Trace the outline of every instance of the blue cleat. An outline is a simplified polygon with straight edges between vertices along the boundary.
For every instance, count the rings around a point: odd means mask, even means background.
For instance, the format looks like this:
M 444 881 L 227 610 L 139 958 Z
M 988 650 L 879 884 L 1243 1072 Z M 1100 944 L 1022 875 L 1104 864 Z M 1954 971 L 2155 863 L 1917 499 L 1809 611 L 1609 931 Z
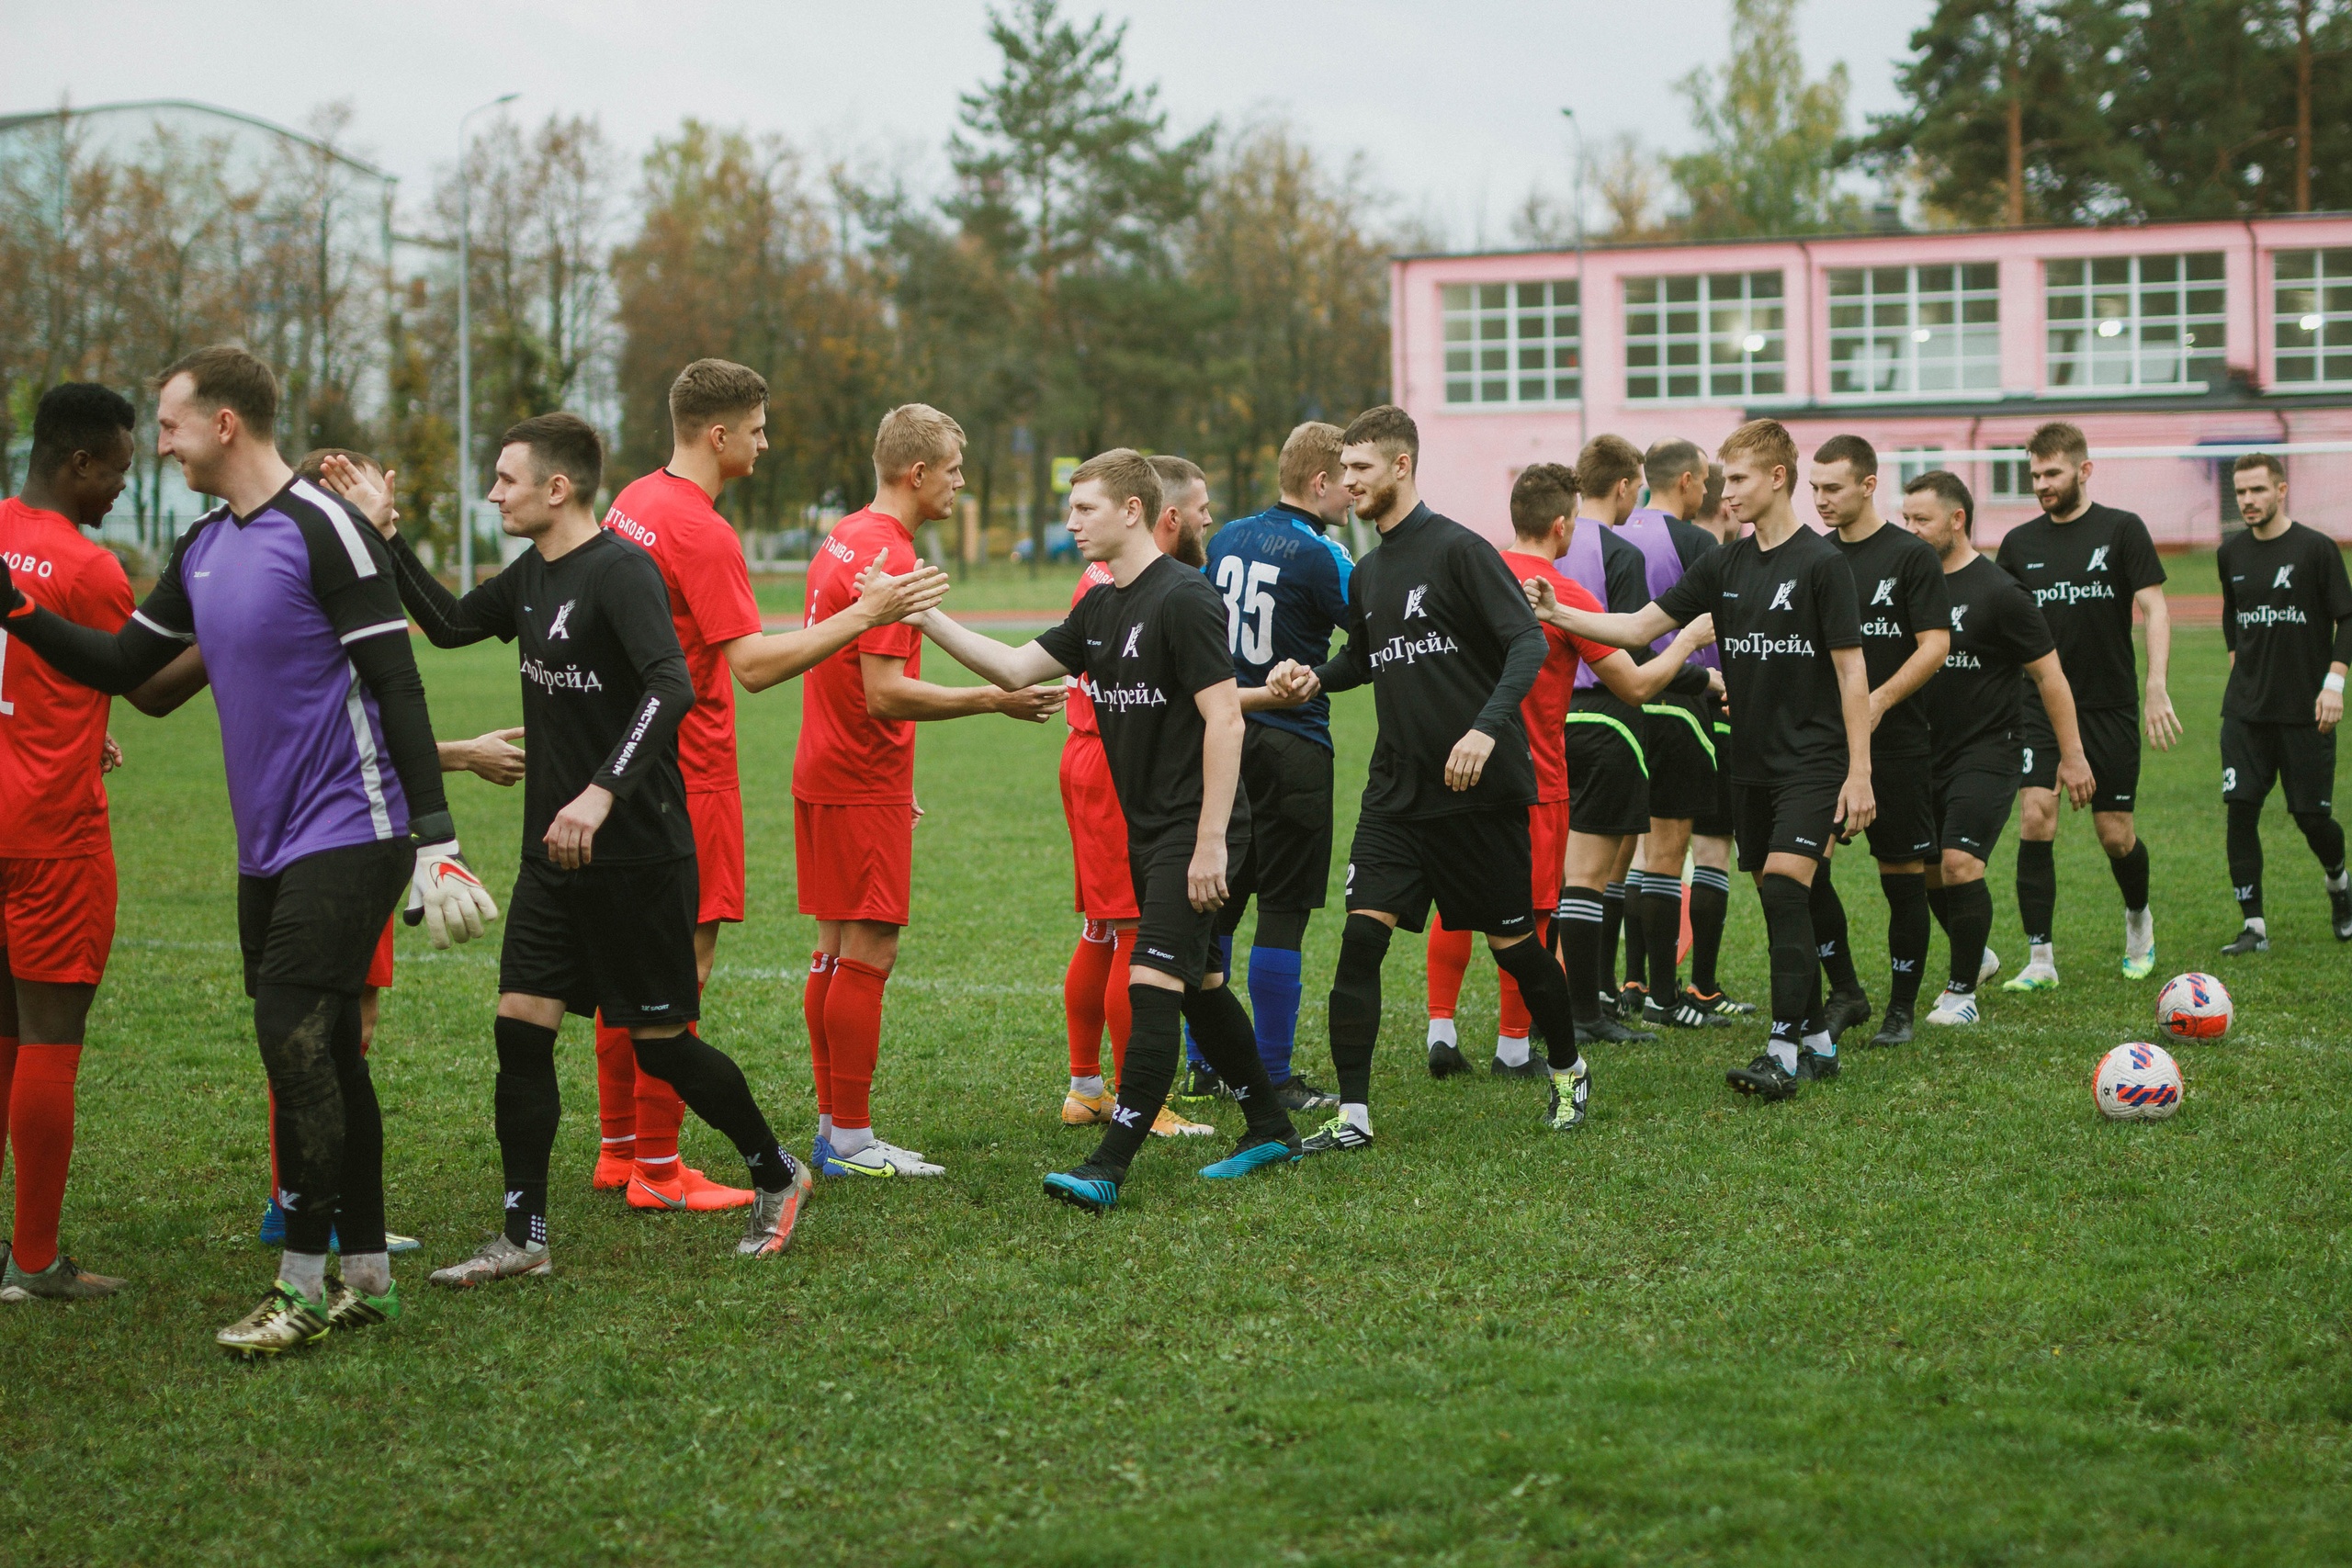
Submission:
M 1057 1201 L 1096 1215 L 1109 1212 L 1116 1203 L 1119 1190 L 1119 1182 L 1098 1167 L 1081 1166 L 1070 1171 L 1048 1173 L 1044 1179 L 1043 1189 L 1046 1195 Z
M 853 1174 L 841 1161 L 829 1139 L 819 1134 L 812 1141 L 809 1167 L 819 1176 L 840 1178 Z
M 1227 1157 L 1201 1168 L 1200 1176 L 1211 1179 L 1239 1179 L 1266 1167 L 1296 1162 L 1304 1156 L 1295 1134 L 1288 1136 L 1245 1143 Z
M 258 1241 L 265 1246 L 282 1246 L 286 1238 L 285 1213 L 274 1196 L 266 1202 L 258 1231 Z

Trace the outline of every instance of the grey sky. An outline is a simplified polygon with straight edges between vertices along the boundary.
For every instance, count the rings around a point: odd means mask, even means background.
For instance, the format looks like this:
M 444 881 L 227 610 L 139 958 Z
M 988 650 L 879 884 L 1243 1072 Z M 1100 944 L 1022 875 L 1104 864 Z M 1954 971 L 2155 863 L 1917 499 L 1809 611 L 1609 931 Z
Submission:
M 983 0 L 887 0 L 860 6 L 780 0 L 404 0 L 399 6 L 336 0 L 250 0 L 209 7 L 141 0 L 83 0 L 74 6 L 0 6 L 0 112 L 148 97 L 192 97 L 295 125 L 319 102 L 347 97 L 356 111 L 353 147 L 400 175 L 411 203 L 453 158 L 458 116 L 503 91 L 524 93 L 510 111 L 528 124 L 556 110 L 597 115 L 613 143 L 630 158 L 684 117 L 782 133 L 806 148 L 894 163 L 922 185 L 944 177 L 940 150 L 964 92 L 993 70 Z M 1722 60 L 1728 0 L 1531 4 L 1518 0 L 1165 0 L 1155 6 L 1102 0 L 1101 10 L 1131 19 L 1127 58 L 1135 80 L 1158 83 L 1174 128 L 1281 113 L 1330 154 L 1364 152 L 1376 179 L 1462 245 L 1504 242 L 1510 214 L 1535 183 L 1567 189 L 1571 143 L 1557 109 L 1573 102 L 1593 144 L 1627 130 L 1663 148 L 1688 144 L 1687 115 L 1670 83 L 1690 65 Z M 1801 21 L 1809 74 L 1842 59 L 1852 75 L 1853 117 L 1894 106 L 1893 65 L 1929 0 L 1806 0 Z M 1077 0 L 1065 9 L 1083 17 L 1096 6 Z

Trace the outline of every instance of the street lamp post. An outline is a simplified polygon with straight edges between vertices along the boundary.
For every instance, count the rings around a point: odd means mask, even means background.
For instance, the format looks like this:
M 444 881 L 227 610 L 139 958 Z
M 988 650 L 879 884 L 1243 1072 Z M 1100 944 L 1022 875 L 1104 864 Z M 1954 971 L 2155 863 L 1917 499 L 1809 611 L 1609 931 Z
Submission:
M 487 108 L 496 108 L 523 96 L 518 92 L 509 92 L 465 111 L 457 123 L 457 578 L 458 593 L 473 591 L 473 235 L 469 235 L 473 213 L 468 198 L 474 180 L 466 168 L 466 123 Z
M 1580 124 L 1573 107 L 1561 109 L 1576 136 L 1576 173 L 1573 200 L 1578 301 L 1578 369 L 1577 427 L 1579 454 L 1587 439 L 1587 412 L 1589 369 L 1583 357 L 1584 329 L 1589 310 L 1585 284 L 1585 259 L 1586 239 L 1583 206 L 1586 160 Z

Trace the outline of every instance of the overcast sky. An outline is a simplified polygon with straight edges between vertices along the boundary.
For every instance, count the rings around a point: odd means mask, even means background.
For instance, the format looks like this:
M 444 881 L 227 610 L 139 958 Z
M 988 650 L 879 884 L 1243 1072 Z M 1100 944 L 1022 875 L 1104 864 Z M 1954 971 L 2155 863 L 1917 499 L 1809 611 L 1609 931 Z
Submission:
M 156 97 L 189 97 L 296 126 L 321 101 L 347 98 L 356 112 L 353 148 L 401 175 L 410 203 L 453 161 L 458 116 L 508 90 L 524 94 L 507 111 L 530 123 L 554 111 L 597 116 L 615 145 L 632 156 L 685 116 L 783 134 L 808 148 L 894 162 L 924 185 L 944 176 L 940 151 L 964 92 L 995 71 L 983 0 L 868 0 L 865 4 L 688 0 L 232 0 L 212 6 L 115 0 L 40 6 L 0 4 L 0 112 Z M 1461 245 L 1506 242 L 1510 217 L 1534 184 L 1568 188 L 1572 145 L 1558 108 L 1573 104 L 1593 143 L 1629 130 L 1668 150 L 1689 144 L 1687 116 L 1670 84 L 1691 65 L 1721 61 L 1729 0 L 1166 0 L 1148 6 L 1109 0 L 1100 9 L 1130 21 L 1126 58 L 1133 81 L 1158 84 L 1174 130 L 1280 113 L 1329 153 L 1366 152 L 1375 178 Z M 1843 60 L 1851 73 L 1853 118 L 1894 107 L 1893 66 L 1929 0 L 1805 0 L 1801 15 L 1808 75 Z M 1094 0 L 1064 0 L 1069 15 L 1093 15 Z

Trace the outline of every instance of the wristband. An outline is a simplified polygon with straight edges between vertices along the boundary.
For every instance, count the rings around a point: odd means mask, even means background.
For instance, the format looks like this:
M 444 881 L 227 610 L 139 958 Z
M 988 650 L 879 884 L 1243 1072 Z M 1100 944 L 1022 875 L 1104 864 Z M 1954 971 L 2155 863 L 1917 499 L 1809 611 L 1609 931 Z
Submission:
M 2340 694 L 2346 690 L 2346 675 L 2330 671 L 2324 678 L 2323 683 L 2324 690 Z

